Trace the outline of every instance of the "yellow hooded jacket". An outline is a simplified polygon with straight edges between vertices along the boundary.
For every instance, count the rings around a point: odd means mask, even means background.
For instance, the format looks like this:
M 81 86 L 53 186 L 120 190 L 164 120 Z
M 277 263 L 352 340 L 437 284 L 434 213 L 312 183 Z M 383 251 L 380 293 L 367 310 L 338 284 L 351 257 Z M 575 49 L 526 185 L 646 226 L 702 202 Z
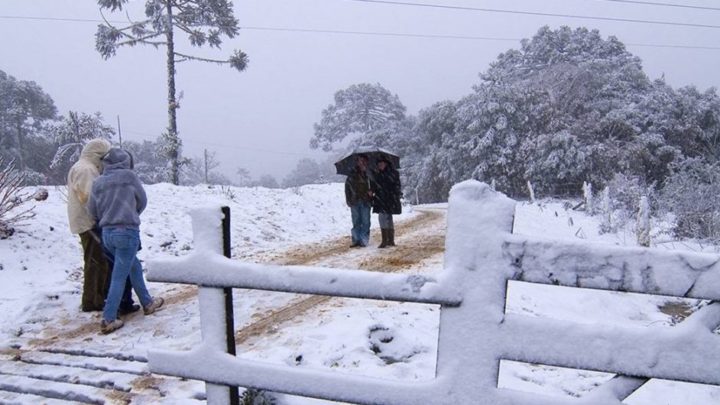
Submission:
M 105 139 L 98 138 L 92 140 L 86 144 L 81 153 L 80 159 L 71 167 L 67 177 L 68 199 L 67 209 L 70 231 L 75 234 L 80 234 L 93 228 L 95 221 L 87 211 L 86 204 L 89 198 L 92 188 L 93 181 L 99 176 L 102 167 L 101 158 L 111 149 L 111 144 Z

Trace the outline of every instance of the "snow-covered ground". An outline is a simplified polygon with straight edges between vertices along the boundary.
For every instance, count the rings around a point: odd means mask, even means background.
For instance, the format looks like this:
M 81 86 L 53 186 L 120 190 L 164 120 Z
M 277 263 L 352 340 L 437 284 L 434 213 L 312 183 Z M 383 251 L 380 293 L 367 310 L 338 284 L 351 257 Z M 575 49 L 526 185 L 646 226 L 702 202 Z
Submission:
M 439 314 L 438 306 L 345 299 L 334 299 L 311 309 L 269 333 L 248 339 L 239 345 L 238 356 L 297 367 L 338 369 L 343 372 L 400 380 L 434 378 Z M 178 187 L 164 184 L 148 186 L 149 206 L 143 216 L 141 260 L 184 255 L 194 249 L 188 209 L 209 204 L 225 204 L 231 207 L 233 257 L 257 262 L 276 258 L 298 246 L 331 241 L 349 234 L 350 222 L 341 184 L 316 185 L 284 190 L 272 190 L 260 188 Z M 68 232 L 62 188 L 50 189 L 50 199 L 36 204 L 37 215 L 9 239 L 0 241 L 0 350 L 10 345 L 20 346 L 28 339 L 47 339 L 55 320 L 99 328 L 99 315 L 79 313 L 82 259 L 78 238 Z M 507 311 L 533 316 L 571 320 L 577 322 L 671 327 L 694 308 L 695 302 L 644 295 L 589 291 L 558 287 L 511 283 L 508 293 Z M 134 316 L 124 328 L 109 336 L 85 335 L 79 342 L 75 334 L 54 334 L 66 337 L 71 344 L 82 343 L 87 351 L 111 350 L 142 356 L 150 348 L 188 349 L 200 340 L 197 302 L 179 300 L 151 317 Z M 515 233 L 632 246 L 635 238 L 628 228 L 612 234 L 599 234 L 598 219 L 570 209 L 561 202 L 545 201 L 538 204 L 517 203 Z M 612 377 L 603 373 L 503 362 L 499 386 L 547 394 L 579 396 Z M 652 381 L 625 401 L 632 405 L 669 404 L 720 404 L 720 388 L 670 382 Z M 252 291 L 235 291 L 236 326 L 250 325 L 257 316 L 300 299 L 295 295 Z M 378 252 L 374 247 L 314 263 L 352 268 L 361 265 L 364 256 Z M 170 401 L 202 397 L 203 384 L 188 382 Z M 441 253 L 419 262 L 412 271 L 436 271 L 442 268 Z M 151 293 L 169 296 L 182 293 L 181 287 L 149 282 Z M 708 250 L 713 248 L 683 241 L 658 245 L 664 249 Z M 285 396 L 281 402 L 288 404 L 313 404 L 321 401 Z M 409 208 L 397 221 L 402 222 L 418 214 Z M 433 224 L 426 234 L 444 233 L 444 227 Z M 433 205 L 430 209 L 442 211 L 444 205 Z M 378 227 L 373 214 L 373 229 Z

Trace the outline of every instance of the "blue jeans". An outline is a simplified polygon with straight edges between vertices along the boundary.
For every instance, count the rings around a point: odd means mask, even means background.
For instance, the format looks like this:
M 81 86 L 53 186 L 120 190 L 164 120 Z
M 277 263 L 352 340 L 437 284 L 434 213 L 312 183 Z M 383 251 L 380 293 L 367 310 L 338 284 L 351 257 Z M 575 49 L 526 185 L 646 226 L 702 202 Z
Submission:
M 393 216 L 393 214 L 380 213 L 378 216 L 379 224 L 381 229 L 394 229 Z
M 114 262 L 109 290 L 103 313 L 103 320 L 112 321 L 116 319 L 126 281 L 129 277 L 133 288 L 143 307 L 147 306 L 153 301 L 147 289 L 144 281 L 142 267 L 136 256 L 140 240 L 138 229 L 119 227 L 105 227 L 102 233 L 103 244 L 114 257 Z
M 363 246 L 367 246 L 369 242 L 370 230 L 370 223 L 371 207 L 368 202 L 360 202 L 350 207 L 353 227 L 351 231 L 352 241 L 353 244 L 358 244 Z

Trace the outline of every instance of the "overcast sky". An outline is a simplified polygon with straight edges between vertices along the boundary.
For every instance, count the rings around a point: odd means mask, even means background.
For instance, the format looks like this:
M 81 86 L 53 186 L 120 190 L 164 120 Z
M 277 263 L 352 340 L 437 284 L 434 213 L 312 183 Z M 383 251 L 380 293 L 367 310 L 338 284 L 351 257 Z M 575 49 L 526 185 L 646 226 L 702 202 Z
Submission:
M 235 14 L 243 28 L 239 36 L 224 43 L 222 51 L 200 51 L 200 55 L 227 57 L 233 49 L 243 49 L 251 59 L 247 71 L 239 73 L 226 67 L 190 61 L 178 66 L 177 89 L 185 94 L 178 112 L 179 133 L 185 145 L 185 156 L 201 156 L 204 148 L 217 153 L 226 174 L 232 175 L 239 166 L 249 169 L 253 178 L 269 173 L 281 180 L 302 157 L 323 157 L 321 153 L 308 149 L 313 127 L 337 90 L 360 82 L 379 83 L 399 96 L 411 114 L 440 100 L 456 100 L 470 92 L 479 75 L 502 51 L 520 46 L 516 39 L 531 37 L 541 25 L 598 28 L 603 36 L 615 35 L 643 60 L 645 70 L 652 79 L 663 75 L 672 86 L 695 85 L 701 89 L 720 86 L 720 49 L 665 48 L 639 45 L 682 45 L 719 47 L 720 29 L 619 22 L 381 4 L 349 0 L 235 0 Z M 95 0 L 0 0 L 0 69 L 18 79 L 36 81 L 54 100 L 61 114 L 70 110 L 91 113 L 99 110 L 112 126 L 120 115 L 124 139 L 153 140 L 167 127 L 165 52 L 151 48 L 122 48 L 114 58 L 104 61 L 94 49 L 94 36 L 98 23 L 20 19 L 7 17 L 38 17 L 96 19 L 101 17 Z M 467 0 L 405 0 L 416 3 L 630 19 L 720 25 L 720 11 L 636 4 L 607 0 L 511 0 L 499 1 Z M 267 28 L 281 28 L 502 38 L 510 40 L 445 39 L 275 31 Z M 654 0 L 665 3 L 720 8 L 719 0 Z M 131 16 L 141 19 L 144 0 L 133 0 L 129 9 Z M 108 15 L 114 20 L 124 19 L 124 15 Z

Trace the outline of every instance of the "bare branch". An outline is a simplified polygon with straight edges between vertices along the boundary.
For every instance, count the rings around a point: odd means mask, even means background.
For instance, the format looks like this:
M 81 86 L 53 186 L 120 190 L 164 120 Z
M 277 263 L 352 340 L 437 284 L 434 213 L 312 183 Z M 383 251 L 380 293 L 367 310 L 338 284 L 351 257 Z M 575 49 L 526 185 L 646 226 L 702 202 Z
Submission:
M 229 62 L 228 60 L 224 60 L 204 58 L 189 55 L 177 52 L 174 53 L 174 55 L 180 57 L 184 59 L 179 59 L 175 61 L 180 62 L 181 62 L 189 60 L 199 61 L 211 63 L 222 64 L 228 64 Z

